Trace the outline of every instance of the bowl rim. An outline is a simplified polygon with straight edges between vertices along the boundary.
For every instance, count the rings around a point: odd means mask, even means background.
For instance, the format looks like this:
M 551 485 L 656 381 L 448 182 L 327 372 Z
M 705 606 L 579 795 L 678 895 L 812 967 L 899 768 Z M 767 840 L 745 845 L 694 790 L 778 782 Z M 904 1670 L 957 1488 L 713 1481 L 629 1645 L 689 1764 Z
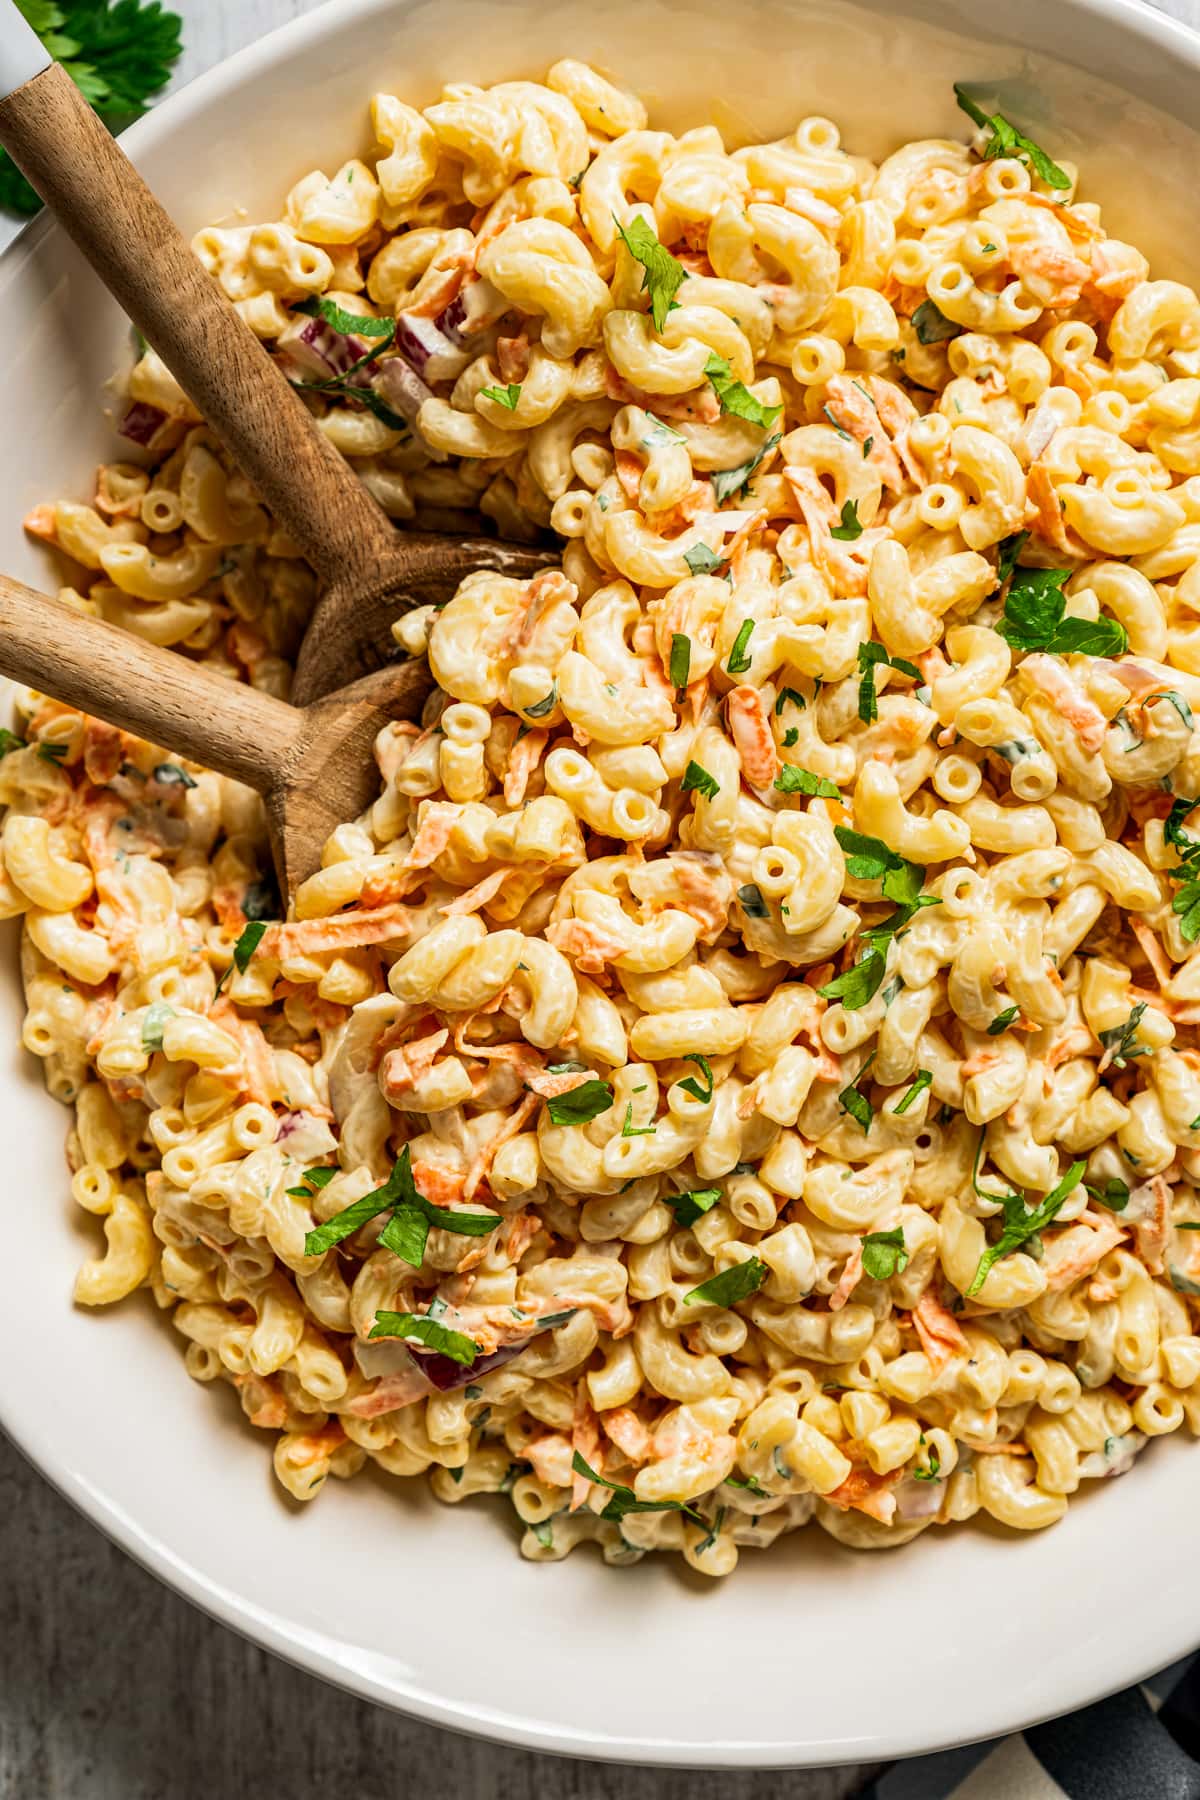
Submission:
M 1150 1645 L 1144 1638 L 1121 1654 L 1123 1639 L 1117 1640 L 1099 1692 L 1093 1675 L 1059 1664 L 1052 1703 L 1032 1710 L 1028 1698 L 1000 1703 L 985 1689 L 977 1711 L 930 1741 L 928 1727 L 874 1732 L 868 1725 L 853 1741 L 776 1740 L 748 1758 L 745 1741 L 715 1740 L 698 1747 L 694 1738 L 609 1736 L 595 1731 L 567 1734 L 562 1726 L 454 1700 L 431 1692 L 416 1678 L 383 1680 L 339 1657 L 334 1639 L 292 1630 L 287 1618 L 258 1606 L 177 1552 L 73 1468 L 66 1446 L 56 1444 L 52 1430 L 21 1429 L 7 1411 L 0 1387 L 0 1433 L 61 1498 L 141 1567 L 216 1622 L 329 1685 L 404 1715 L 470 1737 L 551 1755 L 662 1768 L 752 1769 L 815 1768 L 919 1756 L 1010 1734 L 1105 1698 L 1195 1651 L 1200 1629 L 1181 1620 L 1173 1630 L 1165 1621 Z M 135 163 L 229 87 L 394 6 L 394 0 L 323 0 L 309 12 L 284 22 L 195 77 L 120 135 L 123 147 Z M 1161 11 L 1147 0 L 1054 0 L 1056 10 L 1085 22 L 1103 20 L 1200 75 L 1200 30 Z M 23 228 L 0 254 L 0 279 L 33 253 L 56 223 L 45 211 Z

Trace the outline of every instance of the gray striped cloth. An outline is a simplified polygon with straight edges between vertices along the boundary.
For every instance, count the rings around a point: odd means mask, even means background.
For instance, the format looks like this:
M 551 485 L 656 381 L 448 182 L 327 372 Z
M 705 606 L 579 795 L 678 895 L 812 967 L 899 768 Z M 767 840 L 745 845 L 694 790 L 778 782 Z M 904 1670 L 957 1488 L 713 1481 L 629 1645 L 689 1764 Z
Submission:
M 1066 1716 L 1029 1728 L 1024 1733 L 895 1764 L 860 1794 L 860 1800 L 1200 1800 L 1200 1654 L 1166 1668 L 1145 1682 Z

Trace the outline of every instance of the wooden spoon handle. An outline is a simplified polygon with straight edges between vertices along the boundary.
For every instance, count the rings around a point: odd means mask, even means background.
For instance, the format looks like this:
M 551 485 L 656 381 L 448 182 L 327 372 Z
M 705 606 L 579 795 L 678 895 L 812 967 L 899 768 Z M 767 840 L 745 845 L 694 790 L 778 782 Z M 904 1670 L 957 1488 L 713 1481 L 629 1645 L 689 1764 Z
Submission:
M 53 65 L 0 101 L 0 140 L 123 309 L 162 358 L 271 510 L 327 584 L 337 576 L 345 585 L 395 556 L 396 534 L 386 515 L 317 428 L 301 400 L 191 251 L 174 224 L 61 67 Z
M 121 629 L 0 575 L 0 672 L 146 740 L 183 755 L 265 793 L 272 787 L 296 741 L 302 717 L 297 709 L 265 693 L 229 679 L 177 653 L 146 642 Z

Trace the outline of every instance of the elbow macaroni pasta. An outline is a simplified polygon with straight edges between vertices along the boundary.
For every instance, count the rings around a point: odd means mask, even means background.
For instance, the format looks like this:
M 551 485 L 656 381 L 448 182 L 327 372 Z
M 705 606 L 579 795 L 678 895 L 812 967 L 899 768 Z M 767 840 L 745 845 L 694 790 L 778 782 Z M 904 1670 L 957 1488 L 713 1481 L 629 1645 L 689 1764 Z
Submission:
M 614 1565 L 666 1548 L 712 1576 L 811 1520 L 848 1545 L 880 1549 L 981 1511 L 1018 1530 L 1054 1524 L 1083 1480 L 1124 1472 L 1150 1437 L 1200 1423 L 1200 886 L 1187 890 L 1200 697 L 1200 301 L 1104 234 L 1097 206 L 1048 190 L 1023 161 L 919 142 L 874 165 L 845 153 L 828 120 L 730 153 L 712 126 L 672 137 L 598 71 L 565 59 L 541 83 L 455 84 L 423 112 L 386 93 L 372 101 L 377 154 L 301 180 L 274 221 L 200 233 L 199 257 L 303 392 L 320 425 L 392 516 L 450 530 L 482 513 L 509 535 L 559 534 L 562 565 L 526 585 L 485 571 L 395 625 L 403 649 L 427 656 L 438 684 L 419 723 L 394 723 L 376 741 L 380 798 L 338 831 L 282 921 L 254 796 L 33 692 L 18 697 L 24 741 L 0 758 L 0 903 L 23 922 L 24 1042 L 73 1116 L 71 1192 L 103 1232 L 75 1287 L 81 1304 L 113 1304 L 146 1287 L 181 1332 L 189 1374 L 232 1385 L 297 1499 L 372 1462 L 400 1477 L 427 1472 L 440 1500 L 507 1493 L 535 1561 L 592 1541 Z M 78 567 L 69 602 L 282 695 L 315 582 L 151 352 L 129 389 L 149 461 L 101 469 L 93 502 L 40 506 L 27 523 Z M 382 1216 L 311 1255 L 308 1234 L 384 1183 L 402 1147 L 435 1217 L 418 1266 L 381 1240 Z M 385 1311 L 425 1313 L 471 1339 L 469 1366 L 369 1335 Z M 1001 633 L 1017 558 L 1026 588 L 1056 570 L 1041 638 Z M 634 249 L 651 237 L 676 259 L 675 303 L 657 321 Z M 343 315 L 398 330 L 373 365 Z M 247 966 L 226 973 L 246 920 L 271 921 Z M 495 1216 L 484 1237 L 447 1228 L 458 1207 Z

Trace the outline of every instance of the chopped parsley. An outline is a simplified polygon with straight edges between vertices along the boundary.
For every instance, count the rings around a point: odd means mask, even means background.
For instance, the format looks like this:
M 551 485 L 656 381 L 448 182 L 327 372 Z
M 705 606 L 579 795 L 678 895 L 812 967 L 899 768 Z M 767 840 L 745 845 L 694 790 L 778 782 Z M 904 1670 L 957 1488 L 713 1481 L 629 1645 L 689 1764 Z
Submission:
M 760 919 L 769 917 L 769 909 L 761 891 L 756 884 L 750 883 L 744 885 L 737 890 L 737 898 L 748 917 Z
M 304 1171 L 302 1178 L 304 1185 L 290 1188 L 284 1191 L 289 1195 L 310 1202 L 315 1192 L 321 1190 L 333 1180 L 339 1170 L 328 1167 L 314 1167 Z
M 784 764 L 774 783 L 775 788 L 786 794 L 797 793 L 840 800 L 842 796 L 836 785 L 830 780 L 792 764 Z
M 646 1501 L 639 1499 L 631 1488 L 600 1475 L 589 1465 L 580 1452 L 575 1450 L 572 1461 L 572 1470 L 594 1484 L 610 1490 L 612 1496 L 601 1512 L 600 1517 L 618 1522 L 628 1514 L 679 1511 L 704 1528 L 706 1521 L 690 1506 L 676 1500 Z
M 663 1196 L 674 1214 L 677 1224 L 683 1227 L 689 1227 L 721 1200 L 721 1191 L 718 1187 L 680 1192 Z
M 462 1365 L 471 1365 L 479 1355 L 479 1345 L 466 1335 L 441 1325 L 427 1314 L 421 1315 L 383 1310 L 377 1312 L 369 1339 L 396 1338 L 414 1340 Z
M 742 464 L 727 470 L 714 471 L 710 476 L 718 505 L 723 504 L 725 500 L 745 489 L 764 458 L 780 443 L 782 434 L 774 433 L 764 441 L 758 452 Z
M 684 553 L 684 560 L 693 576 L 697 577 L 714 573 L 725 559 L 702 543 Z
M 782 414 L 783 405 L 766 406 L 755 398 L 743 384 L 733 376 L 728 360 L 714 352 L 708 358 L 704 371 L 719 400 L 722 412 L 738 417 L 762 428 L 769 429 Z
M 841 526 L 831 528 L 830 537 L 840 541 L 853 541 L 862 535 L 863 528 L 858 517 L 857 502 L 852 499 L 846 501 L 841 510 Z
M 558 702 L 558 692 L 556 682 L 543 699 L 522 709 L 528 718 L 541 718 L 549 715 Z
M 226 982 L 235 969 L 240 974 L 244 974 L 252 957 L 268 927 L 264 920 L 252 920 L 245 926 L 234 947 L 232 962 L 219 979 L 214 994 L 214 1000 L 219 996 Z
M 623 227 L 614 215 L 617 231 L 630 256 L 644 268 L 642 290 L 649 294 L 651 315 L 655 330 L 661 333 L 668 313 L 677 306 L 675 296 L 686 277 L 686 269 L 660 242 L 652 226 L 640 215 L 633 218 L 628 228 Z
M 705 799 L 712 800 L 720 791 L 719 781 L 709 772 L 693 760 L 688 762 L 681 784 L 681 792 L 698 791 Z
M 790 703 L 796 706 L 798 710 L 806 710 L 807 703 L 803 695 L 789 687 L 784 687 L 777 696 L 774 703 L 774 713 L 777 718 L 781 715 L 785 704 Z
M 1003 1210 L 1003 1226 L 999 1239 L 983 1253 L 965 1297 L 972 1298 L 979 1292 L 996 1262 L 1019 1249 L 1051 1222 L 1084 1173 L 1086 1162 L 1078 1161 L 1071 1165 L 1064 1177 L 1036 1208 L 1028 1209 L 1023 1195 L 987 1196 L 1000 1200 Z
M 386 339 L 390 343 L 395 336 L 396 320 L 349 313 L 323 295 L 296 302 L 292 310 L 311 317 L 317 318 L 342 335 L 365 337 L 369 339 Z
M 739 675 L 749 670 L 751 666 L 751 657 L 745 653 L 756 622 L 751 618 L 742 621 L 726 664 L 726 670 L 731 675 Z
M 626 1113 L 622 1124 L 621 1137 L 626 1138 L 633 1138 L 639 1136 L 656 1134 L 657 1127 L 653 1123 L 644 1127 L 637 1127 L 633 1125 L 633 1114 L 632 1099 L 627 1104 Z
M 927 298 L 917 307 L 912 316 L 912 324 L 919 342 L 925 346 L 949 340 L 961 334 L 963 327 L 945 316 L 932 299 Z
M 480 389 L 480 396 L 493 402 L 511 412 L 516 410 L 522 391 L 522 383 L 508 383 L 503 388 L 496 386 L 488 386 Z
M 862 1261 L 864 1272 L 873 1279 L 883 1281 L 903 1272 L 911 1259 L 906 1249 L 902 1226 L 898 1226 L 891 1230 L 866 1234 L 862 1241 Z
M 612 1107 L 614 1098 L 611 1085 L 594 1077 L 568 1092 L 548 1099 L 547 1106 L 550 1119 L 555 1126 L 574 1126 L 588 1123 Z
M 987 1035 L 995 1037 L 1002 1034 L 1019 1017 L 1019 1006 L 1013 1005 L 999 1013 L 986 1027 Z
M 1122 1024 L 1099 1033 L 1099 1040 L 1105 1052 L 1101 1067 L 1106 1066 L 1110 1063 L 1117 1068 L 1123 1067 L 1128 1059 L 1149 1053 L 1149 1047 L 1135 1043 L 1137 1030 L 1149 1003 L 1144 1001 L 1133 1006 L 1128 1017 Z
M 838 1102 L 840 1109 L 854 1119 L 864 1133 L 869 1131 L 873 1114 L 873 1108 L 868 1098 L 859 1091 L 857 1084 L 866 1074 L 877 1053 L 872 1051 L 849 1084 L 838 1093 Z
M 1079 653 L 1110 658 L 1123 653 L 1129 643 L 1126 631 L 1117 621 L 1103 618 L 1094 621 L 1066 616 L 1066 597 L 1061 590 L 1071 571 L 1032 569 L 1016 566 L 1013 570 L 1006 597 L 1003 618 L 995 629 L 1014 648 L 1025 652 L 1040 651 L 1065 655 Z
M 461 1235 L 481 1237 L 489 1235 L 501 1222 L 498 1214 L 454 1211 L 437 1206 L 418 1191 L 412 1174 L 410 1146 L 404 1145 L 386 1181 L 380 1187 L 356 1201 L 305 1236 L 305 1255 L 321 1255 L 384 1211 L 391 1213 L 378 1241 L 416 1269 L 421 1266 L 429 1230 L 434 1227 Z
M 1180 884 L 1172 900 L 1172 910 L 1179 917 L 1180 931 L 1186 942 L 1194 942 L 1200 935 L 1200 840 L 1183 830 L 1183 822 L 1200 802 L 1188 799 L 1176 799 L 1163 826 L 1164 841 L 1173 847 L 1180 859 L 1180 865 L 1167 871 L 1171 879 Z
M 685 1294 L 684 1305 L 703 1304 L 729 1308 L 752 1295 L 764 1282 L 769 1272 L 767 1266 L 761 1259 L 752 1256 L 748 1260 L 736 1263 Z
M 873 640 L 859 645 L 857 655 L 860 677 L 858 692 L 858 717 L 865 723 L 869 724 L 878 718 L 878 705 L 875 684 L 875 667 L 881 663 L 919 681 L 921 672 L 911 661 L 891 656 L 882 644 Z
M 914 1080 L 902 1099 L 894 1109 L 894 1114 L 899 1115 L 907 1112 L 922 1092 L 932 1085 L 932 1072 L 925 1069 L 919 1069 Z
M 1027 137 L 1001 113 L 989 115 L 969 96 L 961 85 L 956 83 L 954 89 L 958 106 L 977 126 L 991 133 L 982 150 L 983 159 L 1014 158 L 1026 164 L 1047 185 L 1057 190 L 1070 189 L 1072 179 L 1055 163 L 1043 149 Z
M 873 948 L 863 959 L 817 991 L 824 997 L 839 1000 L 846 1011 L 858 1010 L 869 1003 L 881 984 L 886 966 L 886 958 L 882 951 Z
M 686 634 L 675 633 L 672 637 L 669 665 L 669 677 L 674 688 L 679 692 L 686 690 L 690 676 L 691 640 Z
M 1110 1178 L 1102 1188 L 1085 1183 L 1086 1191 L 1098 1204 L 1113 1212 L 1120 1213 L 1126 1209 L 1130 1196 L 1130 1189 L 1126 1183 L 1116 1178 Z
M 707 1085 L 707 1089 L 702 1088 L 696 1077 L 682 1078 L 679 1084 L 683 1090 L 705 1105 L 711 1102 L 714 1090 L 714 1080 L 710 1064 L 704 1055 L 697 1053 L 686 1053 L 682 1059 L 696 1063 Z

